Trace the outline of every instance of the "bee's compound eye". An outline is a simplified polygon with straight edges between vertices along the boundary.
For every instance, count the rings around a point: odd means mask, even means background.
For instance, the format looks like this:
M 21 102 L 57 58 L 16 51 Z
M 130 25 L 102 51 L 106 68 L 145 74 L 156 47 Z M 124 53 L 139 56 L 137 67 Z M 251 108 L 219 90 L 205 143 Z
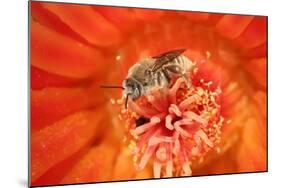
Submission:
M 134 89 L 135 87 L 135 83 L 133 81 L 133 79 L 132 81 L 129 77 L 129 79 L 127 79 L 125 84 L 126 86 Z

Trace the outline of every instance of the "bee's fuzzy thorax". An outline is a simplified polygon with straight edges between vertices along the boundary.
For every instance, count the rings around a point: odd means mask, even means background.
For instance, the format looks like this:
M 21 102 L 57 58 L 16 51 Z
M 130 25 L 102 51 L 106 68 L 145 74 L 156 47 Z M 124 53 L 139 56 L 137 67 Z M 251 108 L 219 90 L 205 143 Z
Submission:
M 156 87 L 152 90 L 150 95 L 144 96 L 135 101 L 129 100 L 129 108 L 125 110 L 122 100 L 119 100 L 121 111 L 120 116 L 126 122 L 127 132 L 127 140 L 129 140 L 129 147 L 132 151 L 137 169 L 142 170 L 150 160 L 153 164 L 154 178 L 177 176 L 190 176 L 192 173 L 190 166 L 193 161 L 200 159 L 211 149 L 217 149 L 221 134 L 221 128 L 224 123 L 224 119 L 220 114 L 219 96 L 221 92 L 219 87 L 214 90 L 209 89 L 212 82 L 205 83 L 202 79 L 199 85 L 187 87 L 184 78 L 180 77 L 172 83 L 170 88 L 160 88 Z M 136 127 L 136 122 L 141 116 L 150 121 Z

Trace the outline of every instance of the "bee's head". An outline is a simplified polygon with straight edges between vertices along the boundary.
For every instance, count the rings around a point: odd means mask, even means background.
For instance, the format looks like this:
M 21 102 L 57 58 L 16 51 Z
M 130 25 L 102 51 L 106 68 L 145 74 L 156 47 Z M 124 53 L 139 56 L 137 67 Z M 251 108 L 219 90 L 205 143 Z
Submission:
M 140 97 L 141 93 L 141 85 L 138 81 L 133 78 L 128 78 L 124 80 L 122 85 L 124 89 L 124 90 L 123 94 L 126 99 L 126 104 L 125 104 L 127 108 L 127 103 L 129 98 L 132 98 L 130 99 L 135 100 Z

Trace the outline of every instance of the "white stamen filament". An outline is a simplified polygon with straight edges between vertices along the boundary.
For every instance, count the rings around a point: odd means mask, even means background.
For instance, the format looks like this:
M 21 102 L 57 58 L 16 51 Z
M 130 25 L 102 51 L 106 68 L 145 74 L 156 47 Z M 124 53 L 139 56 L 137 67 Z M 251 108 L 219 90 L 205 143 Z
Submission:
M 173 125 L 178 127 L 182 125 L 188 125 L 192 124 L 192 121 L 189 119 L 182 119 L 177 121 L 174 123 L 175 124 Z
M 187 109 L 189 105 L 196 101 L 196 96 L 195 98 L 196 95 L 189 97 L 180 103 L 179 106 L 180 109 L 183 110 Z
M 154 152 L 154 151 L 156 147 L 157 146 L 154 146 L 147 148 L 140 161 L 139 166 L 139 170 L 143 170 L 147 163 L 150 158 Z
M 151 137 L 148 143 L 148 146 L 157 145 L 155 144 L 164 143 L 162 142 L 167 143 L 172 143 L 173 141 L 174 140 L 170 137 L 162 136 L 155 136 Z
M 191 111 L 186 111 L 188 112 L 184 112 L 183 115 L 183 116 L 194 120 L 198 122 L 199 123 L 201 123 L 204 127 L 207 126 L 207 121 L 200 116 L 195 113 Z
M 166 166 L 166 177 L 172 177 L 173 175 L 173 162 L 174 161 L 171 160 L 167 161 Z
M 184 170 L 183 176 L 191 176 L 192 171 L 191 171 L 190 167 L 189 162 L 185 162 L 185 164 L 183 166 L 183 172 Z
M 169 108 L 169 113 L 174 114 L 179 117 L 182 116 L 182 112 L 180 110 L 177 105 L 173 104 L 171 104 Z
M 213 143 L 208 139 L 208 137 L 204 131 L 200 130 L 199 131 L 198 130 L 196 134 L 210 147 L 213 147 Z
M 180 125 L 174 125 L 175 129 L 180 135 L 184 137 L 188 137 L 190 138 L 193 136 L 190 134 L 179 126 Z
M 153 166 L 154 178 L 160 178 L 161 172 L 161 167 L 162 165 L 156 161 L 154 161 Z

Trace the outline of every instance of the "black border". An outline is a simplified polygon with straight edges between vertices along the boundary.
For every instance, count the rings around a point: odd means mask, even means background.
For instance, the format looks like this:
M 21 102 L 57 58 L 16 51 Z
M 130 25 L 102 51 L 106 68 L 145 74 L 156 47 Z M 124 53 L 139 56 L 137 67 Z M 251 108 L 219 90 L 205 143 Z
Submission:
M 107 183 L 126 182 L 130 182 L 148 180 L 152 181 L 150 180 L 172 179 L 193 178 L 211 176 L 233 175 L 246 174 L 261 173 L 265 173 L 269 172 L 268 167 L 268 109 L 268 15 L 242 14 L 231 13 L 217 12 L 213 12 L 197 11 L 177 9 L 163 9 L 159 8 L 139 7 L 128 6 L 112 5 L 106 5 L 86 3 L 59 2 L 34 0 L 29 0 L 28 3 L 28 76 L 27 74 L 28 82 L 28 139 L 28 187 L 32 188 L 33 187 L 45 187 L 60 186 L 77 185 L 94 184 Z M 31 54 L 30 42 L 31 40 L 31 27 L 30 23 L 31 15 L 31 2 L 53 3 L 62 4 L 86 5 L 103 6 L 108 7 L 131 8 L 147 9 L 154 10 L 174 11 L 183 12 L 196 12 L 201 13 L 224 14 L 232 15 L 249 16 L 259 16 L 266 17 L 266 40 L 267 38 L 266 45 L 266 102 L 266 142 L 266 170 L 264 171 L 247 172 L 229 173 L 218 174 L 198 175 L 187 176 L 177 177 L 168 177 L 153 179 L 155 178 L 145 179 L 138 179 L 124 180 L 104 181 L 80 183 L 66 184 L 55 184 L 35 186 L 31 186 L 31 138 L 30 140 L 31 132 L 30 128 L 31 126 L 31 115 L 30 110 L 31 110 L 30 106 L 31 96 L 31 76 L 30 72 L 31 64 L 30 60 Z

